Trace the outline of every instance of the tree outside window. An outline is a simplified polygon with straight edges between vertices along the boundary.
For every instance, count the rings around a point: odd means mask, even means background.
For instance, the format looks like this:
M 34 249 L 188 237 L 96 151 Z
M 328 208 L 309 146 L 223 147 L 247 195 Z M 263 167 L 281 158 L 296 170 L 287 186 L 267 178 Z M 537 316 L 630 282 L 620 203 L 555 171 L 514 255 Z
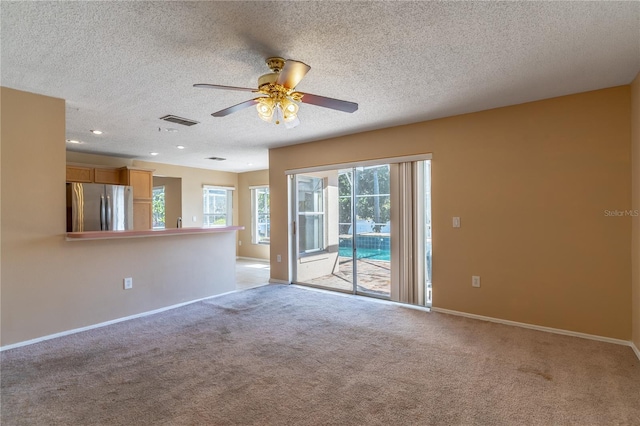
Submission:
M 252 209 L 252 244 L 269 244 L 270 240 L 270 206 L 269 187 L 258 187 L 251 189 Z
M 166 202 L 165 204 L 165 187 L 163 186 L 153 187 L 152 200 L 152 207 L 153 225 L 153 229 L 164 229 L 166 225 L 165 224 Z
M 371 222 L 371 229 L 367 229 L 367 232 L 380 232 L 389 225 L 391 212 L 390 187 L 390 172 L 389 165 L 381 165 L 356 168 L 356 204 L 357 220 Z M 351 216 L 351 196 L 353 180 L 353 168 L 339 171 L 339 218 L 340 234 L 347 234 L 351 228 L 352 221 Z

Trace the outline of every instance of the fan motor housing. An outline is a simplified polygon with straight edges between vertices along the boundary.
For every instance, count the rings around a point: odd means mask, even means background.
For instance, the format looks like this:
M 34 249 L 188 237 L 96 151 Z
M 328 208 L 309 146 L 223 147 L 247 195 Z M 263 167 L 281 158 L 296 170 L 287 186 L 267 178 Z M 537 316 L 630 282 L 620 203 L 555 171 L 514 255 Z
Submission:
M 279 73 L 283 68 L 286 62 L 284 58 L 280 57 L 269 57 L 271 58 L 267 58 L 266 63 L 269 68 L 275 73 Z

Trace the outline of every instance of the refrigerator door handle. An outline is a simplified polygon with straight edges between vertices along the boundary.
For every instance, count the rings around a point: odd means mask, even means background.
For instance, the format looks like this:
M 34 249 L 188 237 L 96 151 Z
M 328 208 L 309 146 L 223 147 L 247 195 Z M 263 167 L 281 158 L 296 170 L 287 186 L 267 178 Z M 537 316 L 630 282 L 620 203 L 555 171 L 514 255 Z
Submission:
M 106 226 L 105 219 L 106 214 L 105 207 L 105 199 L 104 195 L 100 195 L 100 228 L 101 230 L 105 230 L 105 224 Z
M 111 199 L 109 195 L 107 195 L 106 198 L 106 207 L 107 205 L 106 214 L 106 229 L 109 230 L 113 230 L 112 221 L 112 212 Z

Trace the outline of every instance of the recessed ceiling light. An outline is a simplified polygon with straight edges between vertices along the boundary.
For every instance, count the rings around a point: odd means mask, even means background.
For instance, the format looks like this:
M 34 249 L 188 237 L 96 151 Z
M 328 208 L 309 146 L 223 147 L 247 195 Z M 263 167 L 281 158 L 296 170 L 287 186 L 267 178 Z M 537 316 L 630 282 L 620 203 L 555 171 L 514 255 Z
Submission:
M 155 156 L 156 156 L 160 153 L 156 152 L 150 152 L 150 155 Z
M 248 166 L 252 166 L 254 164 L 252 163 L 247 163 Z
M 182 149 L 180 150 L 185 149 L 185 147 L 181 145 L 176 146 L 177 149 Z
M 99 130 L 91 130 L 90 129 L 91 133 L 98 135 L 101 135 L 103 132 Z
M 66 141 L 67 143 L 76 144 L 81 144 L 82 142 L 78 140 L 67 139 Z

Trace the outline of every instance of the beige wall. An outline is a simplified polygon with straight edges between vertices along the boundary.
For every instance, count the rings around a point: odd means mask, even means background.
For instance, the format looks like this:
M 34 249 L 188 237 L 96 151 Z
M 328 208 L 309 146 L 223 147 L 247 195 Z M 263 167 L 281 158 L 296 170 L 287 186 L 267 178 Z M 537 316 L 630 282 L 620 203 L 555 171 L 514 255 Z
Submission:
M 1 218 L 1 346 L 123 317 L 232 290 L 235 286 L 234 254 L 235 233 L 91 241 L 65 241 L 65 104 L 63 100 L 2 88 L 1 93 Z M 123 277 L 133 277 L 133 290 L 123 290 Z
M 251 227 L 251 195 L 250 186 L 269 186 L 269 174 L 268 170 L 262 170 L 250 172 L 242 173 L 238 175 L 238 194 L 239 204 L 238 215 L 239 225 L 245 227 L 245 231 L 238 231 L 238 243 L 242 242 L 238 247 L 238 256 L 259 259 L 269 260 L 269 245 L 257 244 L 252 244 Z
M 631 87 L 632 95 L 632 105 L 631 109 L 632 117 L 631 121 L 632 145 L 632 209 L 635 211 L 640 211 L 640 72 L 636 77 Z M 640 216 L 634 216 L 632 220 L 632 313 L 633 341 L 636 347 L 640 349 Z
M 153 176 L 153 187 L 164 186 L 165 200 L 165 228 L 177 228 L 178 218 L 182 218 L 182 178 L 167 177 Z
M 433 294 L 435 307 L 627 340 L 631 339 L 631 294 L 630 217 L 608 217 L 604 210 L 625 210 L 631 208 L 630 107 L 630 86 L 607 89 L 398 127 L 351 135 L 318 142 L 279 148 L 270 150 L 271 216 L 272 223 L 271 278 L 288 281 L 287 252 L 287 169 L 432 152 L 433 250 Z M 471 288 L 471 275 L 482 276 L 482 288 Z M 452 216 L 461 216 L 462 228 L 451 228 Z M 278 254 L 283 255 L 281 264 L 275 260 Z

